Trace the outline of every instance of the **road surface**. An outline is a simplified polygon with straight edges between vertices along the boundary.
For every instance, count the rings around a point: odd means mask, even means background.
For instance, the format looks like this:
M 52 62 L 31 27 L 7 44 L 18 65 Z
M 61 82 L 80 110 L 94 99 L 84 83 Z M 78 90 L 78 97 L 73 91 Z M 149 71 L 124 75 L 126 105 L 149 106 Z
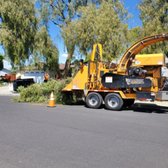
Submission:
M 0 96 L 0 168 L 168 168 L 168 116 L 167 109 L 161 109 L 150 106 L 148 109 L 123 110 L 118 112 L 105 110 L 104 108 L 96 110 L 87 108 L 83 106 L 62 106 L 60 105 L 55 108 L 49 108 L 43 105 L 20 103 L 20 104 L 13 102 L 12 97 L 6 96 Z

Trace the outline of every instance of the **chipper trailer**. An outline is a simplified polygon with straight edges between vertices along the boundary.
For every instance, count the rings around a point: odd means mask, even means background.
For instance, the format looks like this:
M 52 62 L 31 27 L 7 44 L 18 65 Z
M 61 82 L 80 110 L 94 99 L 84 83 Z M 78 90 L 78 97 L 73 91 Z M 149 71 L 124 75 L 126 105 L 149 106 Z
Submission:
M 107 109 L 114 110 L 121 110 L 125 106 L 131 106 L 134 102 L 135 99 L 152 101 L 157 100 L 164 100 L 168 101 L 168 69 L 165 63 L 165 56 L 162 54 L 146 54 L 138 55 L 144 48 L 155 43 L 168 40 L 168 34 L 166 33 L 147 37 L 137 42 L 128 49 L 122 57 L 120 61 L 117 65 L 113 64 L 107 65 L 107 63 L 104 63 L 102 57 L 103 56 L 101 44 L 95 44 L 91 53 L 90 60 L 86 63 L 81 62 L 79 70 L 72 80 L 62 91 L 68 94 L 69 93 L 74 93 L 78 95 L 83 96 L 85 101 L 86 105 L 91 108 L 99 108 L 103 103 Z

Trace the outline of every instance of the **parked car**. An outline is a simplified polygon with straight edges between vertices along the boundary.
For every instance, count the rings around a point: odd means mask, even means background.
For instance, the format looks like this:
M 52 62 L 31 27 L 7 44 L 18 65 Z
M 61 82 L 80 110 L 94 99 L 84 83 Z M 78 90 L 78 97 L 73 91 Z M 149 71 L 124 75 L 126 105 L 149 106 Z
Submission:
M 18 87 L 21 86 L 26 87 L 34 83 L 43 83 L 44 81 L 44 73 L 45 75 L 44 71 L 28 71 L 24 72 L 24 73 L 17 76 L 19 78 L 15 80 L 14 79 L 13 86 L 13 90 L 16 91 L 17 91 Z
M 21 86 L 26 87 L 30 85 L 35 83 L 33 79 L 34 78 L 31 78 L 27 79 L 18 79 L 14 80 L 13 85 L 13 90 L 16 91 L 17 91 L 18 87 Z

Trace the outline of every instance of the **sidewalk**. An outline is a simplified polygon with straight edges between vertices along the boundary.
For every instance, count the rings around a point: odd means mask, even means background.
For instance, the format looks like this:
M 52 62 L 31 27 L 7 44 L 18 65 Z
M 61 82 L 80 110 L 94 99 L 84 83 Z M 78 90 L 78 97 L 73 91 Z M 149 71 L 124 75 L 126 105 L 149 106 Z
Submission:
M 11 84 L 7 84 L 7 85 L 0 87 L 0 96 L 15 96 L 19 95 L 19 94 L 13 91 L 13 85 Z

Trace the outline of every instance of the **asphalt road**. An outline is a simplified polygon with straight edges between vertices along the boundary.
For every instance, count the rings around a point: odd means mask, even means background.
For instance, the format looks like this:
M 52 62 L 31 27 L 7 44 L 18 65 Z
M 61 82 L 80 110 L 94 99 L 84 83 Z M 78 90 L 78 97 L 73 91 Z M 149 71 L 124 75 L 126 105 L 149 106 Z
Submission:
M 83 106 L 58 106 L 55 108 L 49 108 L 44 105 L 18 103 L 14 103 L 11 97 L 0 96 L 0 168 L 168 168 L 168 114 L 166 109 L 163 110 L 155 109 L 151 106 L 146 110 L 136 109 L 136 111 L 129 110 L 125 110 L 118 112 L 105 110 L 104 108 L 97 110 L 87 108 Z

